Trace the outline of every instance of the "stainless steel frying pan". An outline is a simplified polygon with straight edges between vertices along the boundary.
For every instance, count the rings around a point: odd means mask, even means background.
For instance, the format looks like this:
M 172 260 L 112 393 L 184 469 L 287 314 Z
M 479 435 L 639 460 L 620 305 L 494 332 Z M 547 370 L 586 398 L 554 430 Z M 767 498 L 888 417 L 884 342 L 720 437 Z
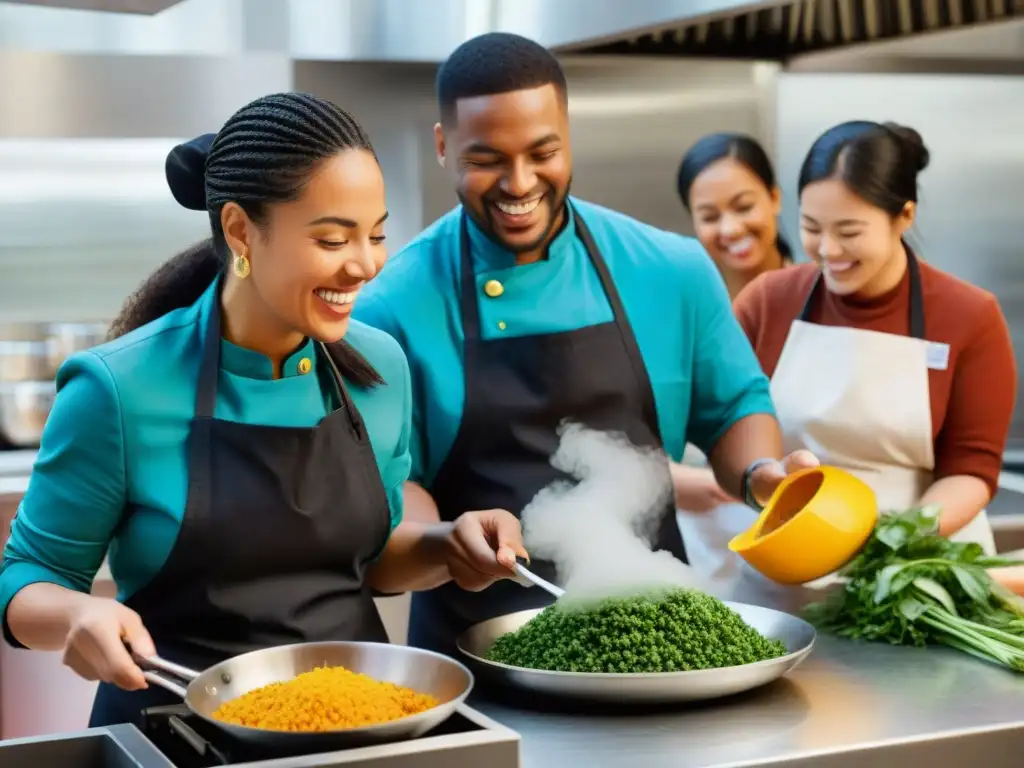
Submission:
M 443 655 L 406 646 L 363 642 L 323 642 L 274 647 L 237 656 L 200 672 L 189 669 L 157 657 L 136 658 L 149 682 L 180 696 L 192 712 L 210 724 L 243 742 L 270 749 L 324 751 L 417 738 L 445 721 L 466 698 L 474 686 L 474 677 L 465 666 Z M 342 666 L 352 671 L 434 696 L 441 704 L 422 713 L 375 725 L 313 733 L 266 730 L 223 723 L 211 716 L 221 704 L 270 683 L 289 681 L 300 674 L 322 666 Z

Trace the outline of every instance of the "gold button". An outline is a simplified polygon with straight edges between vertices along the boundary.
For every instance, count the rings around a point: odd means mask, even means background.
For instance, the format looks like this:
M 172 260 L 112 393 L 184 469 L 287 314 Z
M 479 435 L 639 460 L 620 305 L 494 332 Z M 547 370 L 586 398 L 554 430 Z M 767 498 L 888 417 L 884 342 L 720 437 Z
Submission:
M 298 363 L 298 372 L 301 374 L 306 374 L 310 372 L 312 367 L 312 363 L 309 358 L 303 357 Z
M 504 288 L 501 282 L 492 279 L 487 281 L 484 286 L 484 291 L 487 296 L 493 298 L 499 297 L 504 293 Z
M 507 329 L 507 325 L 505 321 L 498 321 L 497 325 L 498 329 L 503 331 Z

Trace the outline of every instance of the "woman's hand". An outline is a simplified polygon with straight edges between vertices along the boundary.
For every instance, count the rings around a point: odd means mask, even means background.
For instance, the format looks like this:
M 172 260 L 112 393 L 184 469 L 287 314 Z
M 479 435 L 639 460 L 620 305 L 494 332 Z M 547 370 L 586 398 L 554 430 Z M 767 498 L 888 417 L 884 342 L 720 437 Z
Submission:
M 498 579 L 508 578 L 513 575 L 517 555 L 525 558 L 529 557 L 523 545 L 520 521 L 506 510 L 487 510 L 463 513 L 456 521 L 448 535 L 446 543 L 448 569 L 452 578 L 460 587 L 469 591 L 481 591 Z
M 781 461 L 771 461 L 761 465 L 752 472 L 749 480 L 751 492 L 755 500 L 762 504 L 766 503 L 780 484 L 785 480 L 787 476 L 802 470 L 818 467 L 820 463 L 816 456 L 808 450 L 801 449 L 795 451 L 788 455 Z
M 698 513 L 707 512 L 725 503 L 734 503 L 738 501 L 719 486 L 711 468 L 689 466 L 673 462 L 671 466 L 671 471 L 674 489 L 676 506 L 679 510 Z
M 112 683 L 125 690 L 131 691 L 145 689 L 148 685 L 139 666 L 135 662 L 125 643 L 138 655 L 143 657 L 155 655 L 155 646 L 139 615 L 113 599 L 92 597 L 77 610 L 72 620 L 63 653 L 63 663 L 85 679 Z

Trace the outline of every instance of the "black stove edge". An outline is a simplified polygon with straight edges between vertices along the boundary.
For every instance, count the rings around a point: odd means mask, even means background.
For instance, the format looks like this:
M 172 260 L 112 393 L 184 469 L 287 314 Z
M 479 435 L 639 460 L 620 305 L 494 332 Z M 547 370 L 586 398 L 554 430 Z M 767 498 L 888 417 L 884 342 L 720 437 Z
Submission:
M 4 763 L 2 753 L 7 747 L 18 747 L 46 742 L 82 740 L 104 736 L 110 738 L 127 758 L 139 768 L 176 768 L 134 725 L 117 725 L 108 727 L 92 728 L 77 731 L 19 738 L 0 741 L 0 764 Z
M 134 768 L 175 768 L 174 764 L 168 760 L 142 732 L 133 725 L 117 725 L 71 732 L 50 734 L 0 741 L 0 766 L 4 748 L 65 740 L 72 741 L 106 736 L 113 740 L 124 756 L 130 760 Z M 363 747 L 351 751 L 366 759 L 382 756 L 386 753 L 416 751 L 416 742 L 428 741 L 435 750 L 467 745 L 466 741 L 479 744 L 514 743 L 518 746 L 521 734 L 476 710 L 464 704 L 455 709 L 457 713 L 482 729 L 471 734 L 451 734 L 436 736 L 426 735 L 413 741 Z

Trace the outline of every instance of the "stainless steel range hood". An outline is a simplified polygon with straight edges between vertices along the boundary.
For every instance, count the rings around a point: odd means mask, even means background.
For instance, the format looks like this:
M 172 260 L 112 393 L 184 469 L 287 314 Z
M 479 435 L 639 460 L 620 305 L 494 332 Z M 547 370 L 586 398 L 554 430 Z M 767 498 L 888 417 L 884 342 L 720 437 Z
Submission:
M 573 49 L 636 36 L 668 26 L 696 23 L 776 4 L 743 0 L 450 0 L 177 0 L 24 0 L 15 4 L 0 2 L 0 47 L 63 53 L 197 55 L 236 55 L 242 53 L 277 53 L 298 60 L 440 62 L 462 41 L 485 32 L 499 30 L 520 33 L 556 50 Z M 123 13 L 91 13 L 87 11 L 121 11 Z
M 624 34 L 615 39 L 577 49 L 587 53 L 739 58 L 782 61 L 801 55 L 838 49 L 859 44 L 910 38 L 936 32 L 965 29 L 1024 18 L 1024 0 L 788 0 L 751 4 L 743 12 L 730 12 L 723 8 L 711 18 L 664 25 L 640 35 Z
M 280 54 L 296 60 L 440 62 L 462 41 L 487 31 L 502 30 L 523 34 L 555 50 L 591 53 L 743 58 L 781 61 L 803 54 L 845 47 L 859 43 L 919 36 L 934 31 L 963 29 L 1024 17 L 1024 0 L 679 0 L 22 0 L 0 4 L 0 47 L 67 53 L 197 55 Z M 82 10 L 116 11 L 121 13 L 86 13 Z
M 178 0 L 24 0 L 16 3 L 0 3 L 0 47 L 63 53 L 197 55 L 236 55 L 242 53 L 277 53 L 295 59 L 424 62 L 440 62 L 461 42 L 480 33 L 497 30 L 520 33 L 556 50 L 572 50 L 639 37 L 662 29 L 714 23 L 716 19 L 786 5 L 788 1 L 708 0 Z M 123 13 L 87 13 L 91 11 L 121 11 Z
M 173 6 L 179 4 L 183 0 L 6 0 L 12 4 L 41 6 L 66 9 L 153 15 Z

